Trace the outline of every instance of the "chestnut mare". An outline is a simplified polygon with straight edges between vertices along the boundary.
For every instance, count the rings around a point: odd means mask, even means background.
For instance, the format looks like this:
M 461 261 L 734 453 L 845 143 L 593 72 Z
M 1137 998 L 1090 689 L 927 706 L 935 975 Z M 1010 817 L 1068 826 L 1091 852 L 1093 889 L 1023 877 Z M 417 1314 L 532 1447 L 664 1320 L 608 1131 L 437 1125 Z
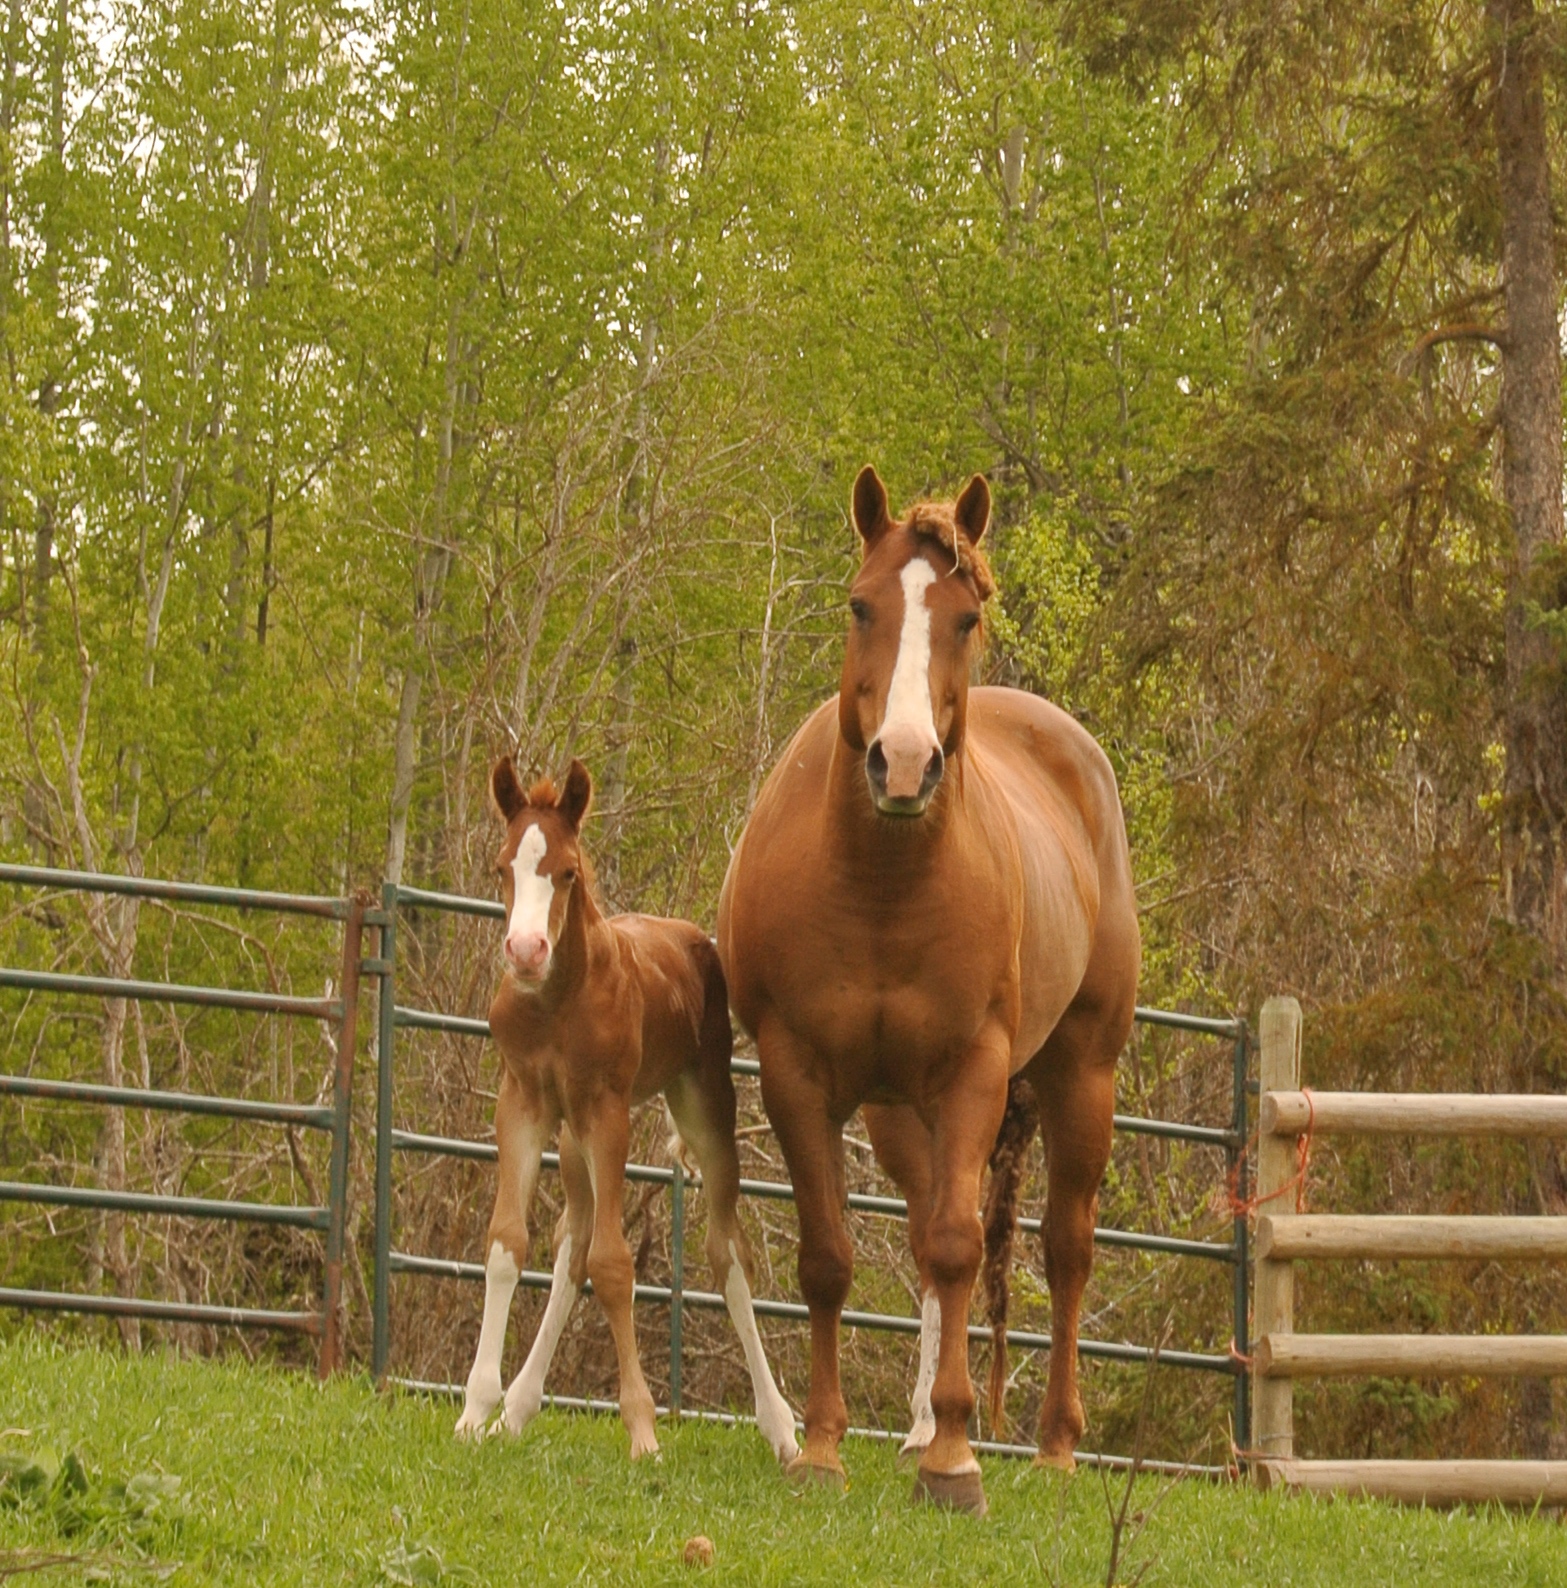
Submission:
M 1127 840 L 1113 771 L 1101 749 L 1071 716 L 1033 695 L 1005 688 L 968 688 L 991 578 L 979 546 L 991 511 L 988 484 L 976 475 L 955 503 L 922 503 L 894 522 L 880 478 L 867 466 L 854 484 L 853 517 L 864 544 L 839 692 L 803 724 L 765 784 L 727 873 L 717 935 L 735 1012 L 758 1042 L 764 1103 L 789 1165 L 800 1219 L 799 1279 L 811 1320 L 811 1380 L 798 1474 L 843 1482 L 838 1446 L 848 1424 L 837 1359 L 840 1314 L 852 1277 L 852 1249 L 844 1229 L 843 1125 L 860 1105 L 879 1160 L 904 1193 L 923 1291 L 921 1371 L 907 1452 L 920 1451 L 916 1495 L 984 1514 L 983 1482 L 965 1431 L 975 1401 L 968 1369 L 968 1307 L 982 1252 L 980 1183 L 1018 1075 L 1036 1094 L 1049 1164 L 1044 1259 L 1053 1305 L 1052 1345 L 1037 1461 L 1069 1470 L 1085 1422 L 1076 1382 L 1077 1316 L 1092 1257 L 1097 1193 L 1111 1147 L 1115 1062 L 1132 1025 L 1140 949 Z
M 632 1315 L 634 1269 L 621 1222 L 631 1106 L 661 1091 L 680 1135 L 696 1156 L 708 1202 L 707 1252 L 738 1333 L 753 1383 L 758 1425 L 781 1461 L 797 1454 L 793 1414 L 773 1382 L 755 1323 L 750 1287 L 751 1253 L 736 1213 L 739 1181 L 731 1059 L 732 1035 L 722 969 L 707 935 L 690 923 L 635 914 L 604 918 L 593 899 L 579 834 L 592 792 L 589 773 L 574 760 L 561 792 L 542 780 L 524 795 L 509 757 L 491 770 L 490 796 L 508 831 L 496 864 L 507 912 L 501 979 L 488 1016 L 502 1064 L 495 1119 L 500 1171 L 487 1245 L 485 1304 L 479 1341 L 457 1434 L 477 1437 L 502 1399 L 500 1356 L 511 1299 L 529 1249 L 528 1213 L 543 1153 L 557 1129 L 566 1206 L 555 1231 L 553 1281 L 541 1324 L 525 1364 L 506 1392 L 497 1432 L 519 1433 L 540 1408 L 547 1369 L 579 1290 L 589 1278 L 609 1321 L 618 1358 L 621 1415 L 630 1433 L 632 1459 L 657 1452 L 653 1404 L 638 1359 Z

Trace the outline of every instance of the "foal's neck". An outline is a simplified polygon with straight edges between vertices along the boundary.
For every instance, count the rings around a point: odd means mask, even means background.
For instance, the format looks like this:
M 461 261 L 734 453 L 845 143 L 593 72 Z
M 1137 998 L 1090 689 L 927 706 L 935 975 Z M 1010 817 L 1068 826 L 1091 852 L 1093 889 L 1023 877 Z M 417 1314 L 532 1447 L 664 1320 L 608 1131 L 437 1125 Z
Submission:
M 585 875 L 579 874 L 568 900 L 565 919 L 555 947 L 553 964 L 540 992 L 551 1003 L 561 1002 L 577 993 L 586 979 L 592 958 L 593 938 L 604 929 L 605 921 Z

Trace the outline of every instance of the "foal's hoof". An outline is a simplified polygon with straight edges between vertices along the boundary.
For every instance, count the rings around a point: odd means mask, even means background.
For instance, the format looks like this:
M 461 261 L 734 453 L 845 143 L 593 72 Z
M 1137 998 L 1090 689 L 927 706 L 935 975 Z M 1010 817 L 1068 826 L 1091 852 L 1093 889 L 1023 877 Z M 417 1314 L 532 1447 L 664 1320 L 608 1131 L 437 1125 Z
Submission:
M 915 1503 L 928 1503 L 983 1518 L 989 1511 L 979 1470 L 949 1474 L 921 1469 L 916 1474 L 912 1498 Z
M 847 1489 L 847 1476 L 841 1466 L 832 1466 L 811 1461 L 802 1453 L 786 1463 L 784 1470 L 786 1476 L 793 1485 L 799 1488 L 814 1487 L 830 1488 L 840 1493 Z
M 1048 1452 L 1041 1450 L 1034 1456 L 1032 1464 L 1035 1468 L 1055 1470 L 1069 1475 L 1075 1472 L 1077 1465 L 1073 1453 L 1069 1450 L 1062 1452 Z

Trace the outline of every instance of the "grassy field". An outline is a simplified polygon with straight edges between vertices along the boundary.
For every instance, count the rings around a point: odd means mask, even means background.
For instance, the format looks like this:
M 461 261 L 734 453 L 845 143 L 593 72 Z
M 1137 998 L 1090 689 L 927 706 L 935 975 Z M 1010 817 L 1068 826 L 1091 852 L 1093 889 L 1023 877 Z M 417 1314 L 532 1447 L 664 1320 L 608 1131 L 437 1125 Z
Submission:
M 460 1447 L 450 1436 L 454 1408 L 406 1396 L 378 1397 L 365 1381 L 345 1378 L 321 1388 L 299 1376 L 227 1363 L 125 1357 L 24 1338 L 0 1346 L 0 1580 L 25 1574 L 27 1581 L 204 1584 L 629 1583 L 790 1584 L 1104 1584 L 1112 1537 L 1104 1487 L 1092 1471 L 1066 1481 L 1002 1459 L 986 1464 L 992 1515 L 982 1523 L 909 1505 L 910 1482 L 887 1446 L 851 1441 L 849 1493 L 791 1492 L 753 1431 L 692 1424 L 661 1428 L 662 1461 L 630 1468 L 618 1420 L 545 1413 L 519 1442 Z M 1553 1520 L 1506 1514 L 1400 1512 L 1365 1503 L 1294 1500 L 1196 1482 L 1141 1482 L 1133 1499 L 1119 1581 L 1151 1584 L 1392 1585 L 1567 1583 L 1567 1532 Z M 710 1567 L 684 1565 L 684 1542 L 700 1533 L 714 1543 Z

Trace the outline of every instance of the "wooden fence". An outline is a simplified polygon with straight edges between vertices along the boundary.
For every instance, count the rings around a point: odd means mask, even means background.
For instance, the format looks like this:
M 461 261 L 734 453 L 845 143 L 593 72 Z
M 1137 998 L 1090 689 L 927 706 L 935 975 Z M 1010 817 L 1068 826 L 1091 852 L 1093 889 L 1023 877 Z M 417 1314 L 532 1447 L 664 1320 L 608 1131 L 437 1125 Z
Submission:
M 1516 1460 L 1301 1460 L 1294 1454 L 1293 1387 L 1296 1378 L 1375 1375 L 1412 1377 L 1567 1375 L 1567 1336 L 1342 1335 L 1297 1334 L 1294 1329 L 1294 1262 L 1302 1260 L 1559 1259 L 1567 1256 L 1567 1217 L 1340 1215 L 1303 1212 L 1304 1140 L 1331 1134 L 1372 1133 L 1417 1136 L 1567 1137 L 1567 1096 L 1325 1093 L 1300 1089 L 1301 1010 L 1293 998 L 1271 998 L 1262 1010 L 1253 1369 L 1253 1471 L 1260 1486 L 1361 1494 L 1414 1503 L 1484 1502 L 1567 1504 L 1567 1462 Z

